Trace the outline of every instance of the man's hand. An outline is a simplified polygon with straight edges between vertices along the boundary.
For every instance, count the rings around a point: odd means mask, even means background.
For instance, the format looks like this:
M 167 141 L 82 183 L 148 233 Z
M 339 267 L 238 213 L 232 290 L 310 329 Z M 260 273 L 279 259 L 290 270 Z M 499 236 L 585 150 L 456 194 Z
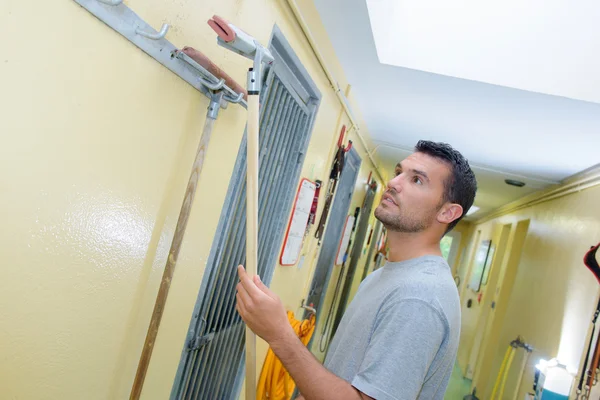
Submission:
M 284 340 L 291 335 L 297 337 L 289 323 L 285 309 L 279 297 L 269 290 L 262 282 L 258 276 L 251 278 L 246 272 L 244 268 L 240 264 L 238 271 L 240 282 L 237 286 L 237 292 L 236 297 L 237 301 L 236 308 L 238 312 L 244 321 L 251 330 L 270 344 L 279 340 Z
M 249 328 L 255 333 L 269 343 L 275 354 L 279 358 L 294 380 L 303 396 L 298 397 L 302 400 L 373 400 L 356 389 L 347 382 L 327 370 L 324 366 L 320 364 L 298 338 L 289 323 L 285 309 L 280 299 L 261 282 L 258 276 L 251 278 L 242 266 L 238 266 L 238 273 L 241 282 L 237 285 L 237 300 L 236 309 Z

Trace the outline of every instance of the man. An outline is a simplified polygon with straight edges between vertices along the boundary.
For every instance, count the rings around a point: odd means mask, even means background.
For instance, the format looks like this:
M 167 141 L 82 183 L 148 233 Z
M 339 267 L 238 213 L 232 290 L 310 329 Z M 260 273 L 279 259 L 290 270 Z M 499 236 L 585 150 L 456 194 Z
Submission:
M 477 188 L 475 177 L 467 161 L 462 155 L 447 144 L 419 141 L 414 153 L 397 165 L 395 176 L 389 183 L 375 214 L 388 230 L 389 255 L 386 265 L 371 274 L 362 282 L 356 295 L 345 313 L 329 349 L 324 366 L 319 363 L 297 338 L 288 323 L 286 313 L 280 299 L 261 282 L 259 277 L 249 277 L 241 266 L 237 269 L 240 276 L 237 297 L 237 308 L 242 318 L 255 333 L 266 340 L 289 372 L 306 400 L 352 400 L 371 399 L 384 400 L 443 399 L 456 356 L 460 333 L 460 307 L 457 289 L 448 265 L 441 255 L 439 240 L 460 221 L 473 202 Z

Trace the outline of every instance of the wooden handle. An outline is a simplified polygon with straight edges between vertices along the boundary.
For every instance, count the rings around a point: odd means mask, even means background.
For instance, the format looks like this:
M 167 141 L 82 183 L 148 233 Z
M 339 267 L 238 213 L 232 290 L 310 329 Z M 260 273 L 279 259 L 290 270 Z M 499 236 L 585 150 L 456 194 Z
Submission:
M 259 95 L 248 95 L 248 104 L 247 141 L 247 204 L 246 243 L 246 267 L 247 273 L 251 276 L 257 275 L 258 249 L 258 181 L 259 164 L 258 160 L 259 138 Z M 256 335 L 246 326 L 246 400 L 254 400 L 256 396 Z
M 200 173 L 202 169 L 206 151 L 210 138 L 215 120 L 207 117 L 190 177 L 189 178 L 182 207 L 180 212 L 171 246 L 158 293 L 138 367 L 130 396 L 130 400 L 136 400 L 140 398 L 141 392 L 158 332 L 179 253 L 190 214 L 195 194 Z
M 591 388 L 594 384 L 596 376 L 596 372 L 600 365 L 600 334 L 596 341 L 595 348 L 592 359 L 591 363 L 588 370 L 588 376 L 587 385 Z

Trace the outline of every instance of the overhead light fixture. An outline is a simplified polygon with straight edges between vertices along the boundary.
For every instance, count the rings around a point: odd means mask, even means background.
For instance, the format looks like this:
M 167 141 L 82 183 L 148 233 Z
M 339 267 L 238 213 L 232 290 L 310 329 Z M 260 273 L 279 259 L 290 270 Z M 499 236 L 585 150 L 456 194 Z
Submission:
M 471 207 L 466 214 L 466 216 L 472 215 L 473 214 L 477 212 L 480 208 L 481 207 L 478 207 L 474 205 L 472 206 Z
M 511 179 L 505 179 L 505 183 L 512 186 L 521 187 L 525 186 L 525 184 L 524 182 Z

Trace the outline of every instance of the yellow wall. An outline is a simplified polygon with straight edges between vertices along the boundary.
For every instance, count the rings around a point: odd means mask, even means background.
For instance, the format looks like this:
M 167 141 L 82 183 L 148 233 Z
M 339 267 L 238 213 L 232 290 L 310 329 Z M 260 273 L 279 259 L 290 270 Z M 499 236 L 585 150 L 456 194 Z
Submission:
M 462 237 L 462 240 L 464 245 L 456 272 L 460 279 L 458 288 L 462 299 L 468 286 L 468 279 L 470 276 L 470 269 L 476 249 L 475 244 L 480 242 L 481 230 L 476 230 L 474 225 L 472 223 L 470 228 L 466 235 Z
M 4 36 L 0 66 L 0 105 L 4 111 L 0 126 L 4 139 L 0 157 L 1 206 L 4 228 L 0 232 L 0 248 L 5 267 L 0 294 L 0 355 L 0 387 L 5 398 L 116 399 L 128 396 L 159 284 L 208 105 L 206 98 L 72 1 L 36 2 L 9 0 L 0 4 L 0 35 Z M 279 0 L 160 1 L 126 0 L 126 4 L 156 28 L 165 21 L 173 25 L 166 38 L 178 46 L 190 45 L 200 49 L 242 83 L 250 61 L 234 55 L 215 45 L 215 35 L 204 22 L 215 13 L 229 19 L 266 43 L 276 22 L 323 95 L 301 176 L 325 181 L 341 124 L 349 125 L 330 86 L 286 4 Z M 165 399 L 169 395 L 245 124 L 246 110 L 232 105 L 221 113 L 216 123 L 143 392 L 143 399 Z M 306 261 L 304 267 L 276 267 L 272 285 L 289 309 L 297 311 L 310 281 L 316 246 L 311 239 L 305 245 Z M 311 1 L 301 1 L 300 5 L 342 88 L 347 85 Z M 362 201 L 366 177 L 372 168 L 354 132 L 350 136 L 364 161 L 353 203 Z M 260 343 L 258 354 L 259 367 L 267 349 Z
M 581 260 L 591 245 L 600 241 L 600 211 L 597 206 L 600 195 L 599 186 L 519 210 L 475 226 L 475 232 L 482 231 L 479 241 L 490 237 L 494 227 L 506 224 L 512 224 L 511 236 L 515 234 L 517 222 L 530 220 L 515 276 L 502 278 L 514 281 L 507 304 L 497 304 L 497 313 L 500 307 L 505 307 L 505 316 L 499 324 L 501 328 L 495 334 L 497 344 L 489 350 L 491 359 L 488 373 L 479 374 L 473 383 L 480 398 L 489 398 L 506 347 L 510 341 L 520 335 L 535 348 L 529 360 L 517 398 L 521 399 L 532 389 L 534 366 L 541 358 L 546 359 L 557 357 L 564 363 L 579 368 L 589 331 L 590 320 L 598 297 L 598 284 Z M 466 309 L 465 300 L 474 294 L 468 294 L 462 298 L 463 308 L 463 329 L 459 354 L 459 363 L 464 366 L 473 342 L 480 310 L 476 308 Z M 521 354 L 515 358 L 506 386 L 505 398 L 511 398 L 515 389 Z
M 455 275 L 459 274 L 460 267 L 464 261 L 468 257 L 467 252 L 468 243 L 473 230 L 473 224 L 469 221 L 465 220 L 461 220 L 455 227 L 452 231 L 460 234 L 460 239 L 459 246 L 455 255 L 453 259 L 449 260 L 448 261 L 451 266 L 453 274 Z

